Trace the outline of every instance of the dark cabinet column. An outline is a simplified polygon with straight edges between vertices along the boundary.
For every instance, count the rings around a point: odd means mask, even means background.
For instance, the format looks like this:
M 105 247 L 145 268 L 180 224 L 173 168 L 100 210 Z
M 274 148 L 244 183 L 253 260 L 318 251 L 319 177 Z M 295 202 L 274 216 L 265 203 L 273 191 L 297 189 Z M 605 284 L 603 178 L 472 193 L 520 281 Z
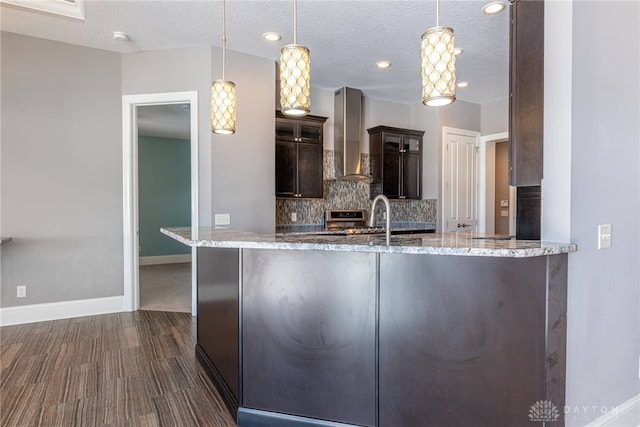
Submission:
M 512 0 L 510 11 L 511 16 L 510 37 L 510 106 L 509 137 L 511 142 L 510 161 L 510 184 L 516 186 L 539 186 L 543 175 L 543 136 L 544 72 L 544 0 Z

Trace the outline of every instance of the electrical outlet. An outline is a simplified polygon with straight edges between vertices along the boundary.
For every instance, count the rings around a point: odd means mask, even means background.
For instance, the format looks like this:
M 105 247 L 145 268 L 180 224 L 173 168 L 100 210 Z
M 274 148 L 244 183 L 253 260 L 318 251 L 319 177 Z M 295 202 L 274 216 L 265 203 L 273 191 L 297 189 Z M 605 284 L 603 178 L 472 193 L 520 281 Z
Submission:
M 602 249 L 606 249 L 611 247 L 612 233 L 612 229 L 611 224 L 603 224 L 598 226 L 598 250 Z
M 230 214 L 215 214 L 215 224 L 216 226 L 223 225 L 230 225 Z
M 21 285 L 23 286 L 17 286 L 17 298 L 22 298 L 26 297 L 26 285 Z
M 295 212 L 291 212 L 291 220 L 292 222 L 296 222 L 297 220 L 297 213 Z

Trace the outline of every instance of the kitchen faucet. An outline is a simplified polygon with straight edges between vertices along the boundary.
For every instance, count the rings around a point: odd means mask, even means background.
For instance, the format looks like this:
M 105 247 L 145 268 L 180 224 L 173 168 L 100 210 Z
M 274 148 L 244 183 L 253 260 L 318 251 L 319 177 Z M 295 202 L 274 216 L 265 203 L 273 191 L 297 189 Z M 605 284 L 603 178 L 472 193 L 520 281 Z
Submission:
M 386 211 L 386 228 L 385 232 L 386 236 L 386 245 L 389 246 L 390 244 L 390 221 L 391 215 L 389 199 L 383 195 L 376 196 L 372 202 L 371 209 L 368 226 L 373 228 L 375 219 L 375 208 L 378 201 L 382 200 L 384 203 Z

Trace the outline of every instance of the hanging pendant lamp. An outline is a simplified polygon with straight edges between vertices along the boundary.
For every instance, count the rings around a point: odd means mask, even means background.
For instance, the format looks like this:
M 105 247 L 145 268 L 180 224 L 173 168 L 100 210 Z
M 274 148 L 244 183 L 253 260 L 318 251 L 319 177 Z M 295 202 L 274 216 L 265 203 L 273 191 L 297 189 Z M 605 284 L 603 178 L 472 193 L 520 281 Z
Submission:
M 211 129 L 214 134 L 229 135 L 234 134 L 236 130 L 236 94 L 234 82 L 225 80 L 226 64 L 226 2 L 223 0 L 223 27 L 222 46 L 223 50 L 222 63 L 222 79 L 216 80 L 212 82 L 211 93 Z
M 280 64 L 280 100 L 282 113 L 287 115 L 298 116 L 309 114 L 310 110 L 310 53 L 308 48 L 297 44 L 297 1 L 294 0 L 294 40 L 293 44 L 286 45 L 281 49 Z
M 422 103 L 427 106 L 443 106 L 454 102 L 456 98 L 456 83 L 454 45 L 454 32 L 452 28 L 439 25 L 439 0 L 436 0 L 436 26 L 428 30 L 422 34 Z

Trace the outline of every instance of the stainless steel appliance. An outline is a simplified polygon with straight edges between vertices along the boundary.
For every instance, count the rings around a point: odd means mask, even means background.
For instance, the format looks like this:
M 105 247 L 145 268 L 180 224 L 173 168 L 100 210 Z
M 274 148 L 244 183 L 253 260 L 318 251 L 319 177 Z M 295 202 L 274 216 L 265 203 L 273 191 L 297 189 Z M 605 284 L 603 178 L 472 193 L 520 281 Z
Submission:
M 384 227 L 367 227 L 368 214 L 366 210 L 327 210 L 325 213 L 325 217 L 326 229 L 329 231 L 339 231 L 345 234 L 375 234 L 384 233 L 385 231 Z

